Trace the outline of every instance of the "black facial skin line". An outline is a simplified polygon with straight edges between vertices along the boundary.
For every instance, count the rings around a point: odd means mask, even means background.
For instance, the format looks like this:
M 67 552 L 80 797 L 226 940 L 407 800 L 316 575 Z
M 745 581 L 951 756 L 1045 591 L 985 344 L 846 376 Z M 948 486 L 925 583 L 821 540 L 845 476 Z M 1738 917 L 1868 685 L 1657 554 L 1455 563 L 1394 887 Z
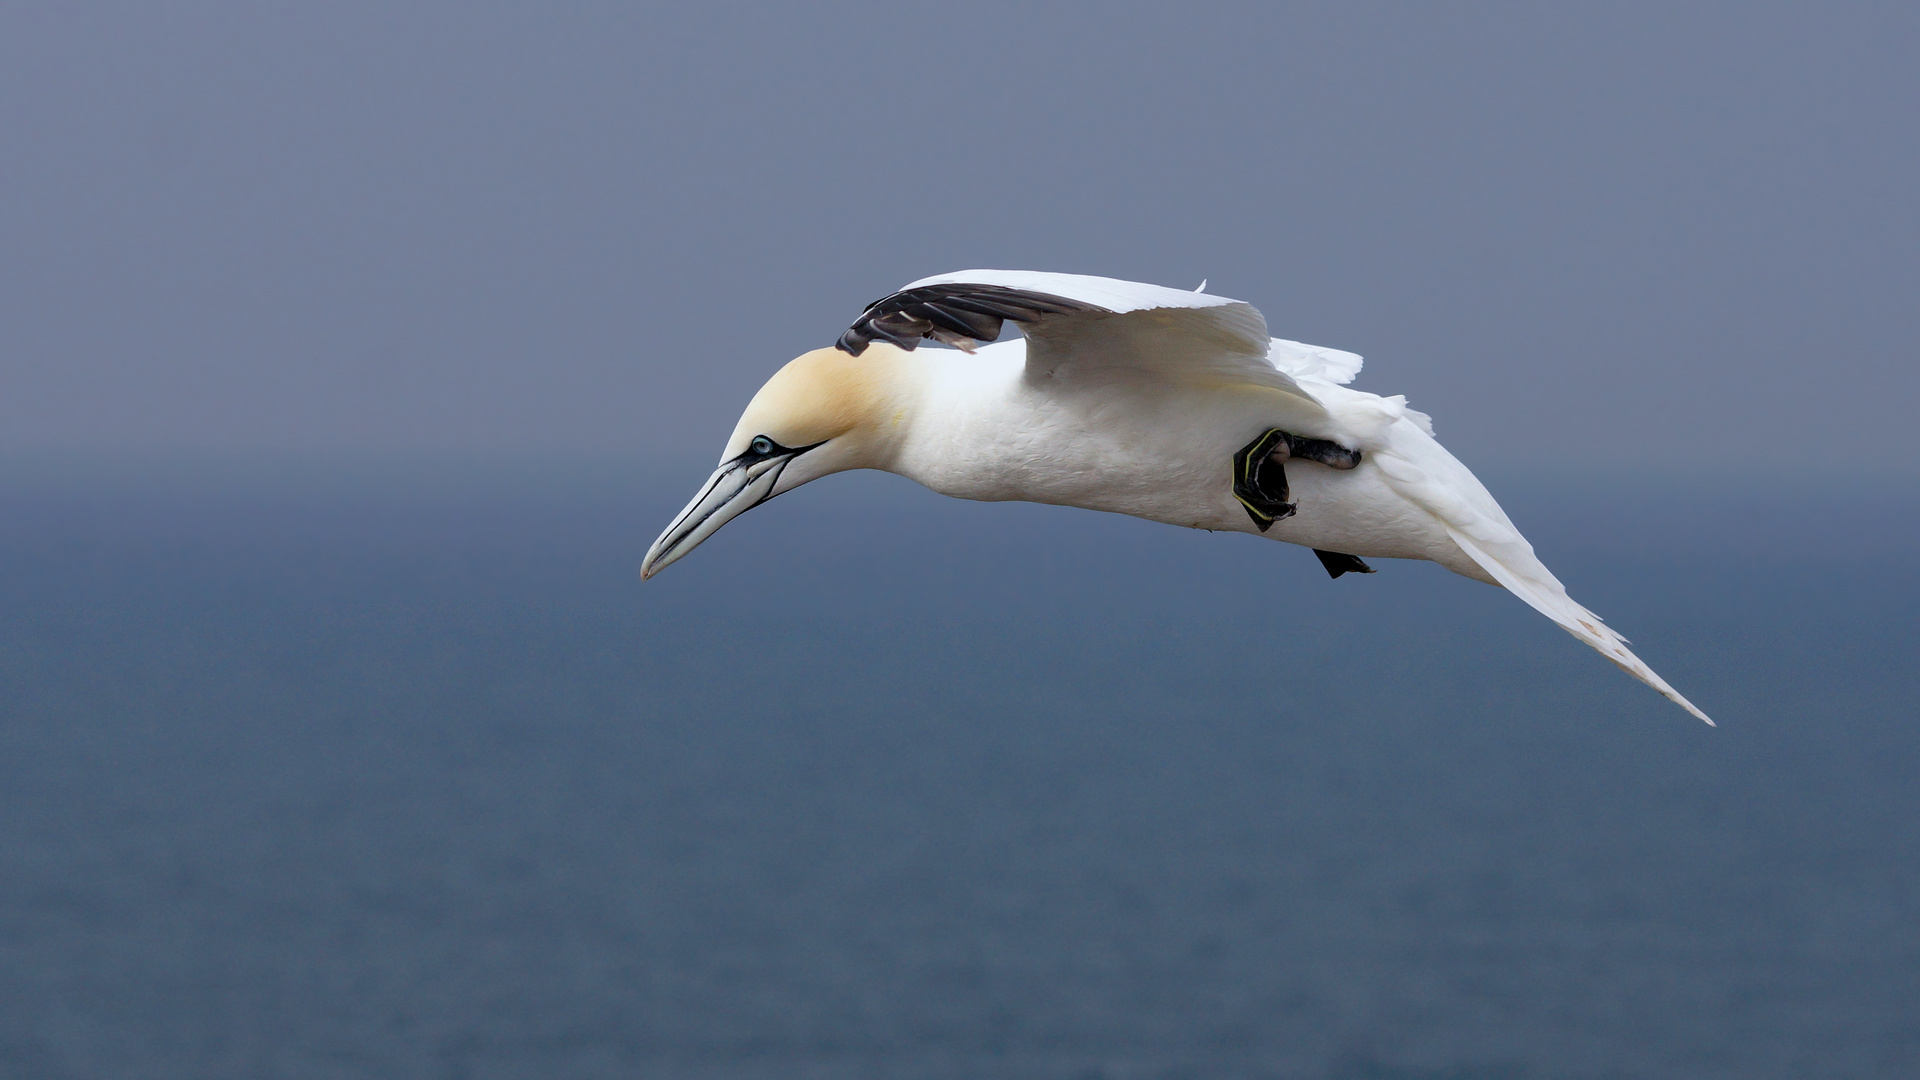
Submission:
M 784 454 L 790 457 L 796 457 L 822 445 L 828 440 L 823 440 L 807 446 L 796 448 L 786 447 L 768 435 L 760 434 L 749 441 L 748 447 L 728 464 L 749 465 Z M 772 448 L 763 453 L 757 452 L 753 448 L 754 443 L 763 439 Z
M 799 448 L 788 448 L 767 436 L 758 434 L 740 454 L 724 463 L 726 467 L 711 480 L 694 505 L 699 505 L 726 476 L 764 461 L 785 457 L 775 468 L 773 474 L 773 486 L 777 486 L 780 473 L 797 457 L 824 444 L 826 440 Z M 672 532 L 678 537 L 662 553 L 673 550 L 685 536 L 690 534 L 727 504 L 723 503 L 710 508 L 693 522 L 681 522 Z M 769 444 L 770 449 L 763 453 L 754 451 L 753 443 L 762 440 Z M 770 494 L 756 501 L 752 506 L 758 506 L 774 496 Z
M 1296 513 L 1284 470 L 1284 461 L 1294 457 L 1314 461 L 1342 471 L 1354 469 L 1362 461 L 1361 451 L 1348 449 L 1330 441 L 1296 436 L 1277 428 L 1268 430 L 1233 456 L 1234 494 L 1258 529 L 1264 533 L 1276 522 Z M 1374 570 L 1356 556 L 1313 549 L 1333 579 L 1349 572 L 1373 574 Z
M 742 467 L 748 467 L 759 462 L 786 455 L 774 475 L 774 486 L 777 487 L 779 474 L 799 456 L 823 445 L 829 440 L 823 440 L 800 448 L 790 448 L 763 434 L 749 441 L 748 448 L 727 464 Z M 757 453 L 753 448 L 753 443 L 764 439 L 772 448 L 764 453 Z M 761 505 L 775 497 L 779 492 L 771 492 L 756 502 L 754 506 Z

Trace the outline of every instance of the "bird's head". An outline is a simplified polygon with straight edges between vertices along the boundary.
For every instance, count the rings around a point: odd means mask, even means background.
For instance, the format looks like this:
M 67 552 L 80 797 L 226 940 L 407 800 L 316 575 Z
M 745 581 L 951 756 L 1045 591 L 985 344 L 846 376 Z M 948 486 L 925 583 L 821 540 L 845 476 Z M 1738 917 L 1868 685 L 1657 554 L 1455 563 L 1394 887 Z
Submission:
M 823 476 L 850 469 L 884 466 L 902 415 L 896 404 L 899 361 L 908 354 L 890 345 L 876 344 L 858 357 L 830 348 L 806 353 L 787 364 L 754 395 L 728 441 L 717 470 L 650 548 L 641 566 L 645 579 L 688 553 L 732 519 L 767 500 Z

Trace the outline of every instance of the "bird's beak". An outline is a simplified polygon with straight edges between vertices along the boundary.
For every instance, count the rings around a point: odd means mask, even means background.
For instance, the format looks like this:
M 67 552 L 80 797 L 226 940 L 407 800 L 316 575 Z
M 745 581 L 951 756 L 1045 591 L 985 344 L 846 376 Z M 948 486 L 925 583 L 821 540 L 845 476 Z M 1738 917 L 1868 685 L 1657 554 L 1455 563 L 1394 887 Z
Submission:
M 770 497 L 784 467 L 807 448 L 799 450 L 783 448 L 771 455 L 759 457 L 745 454 L 723 463 L 701 490 L 652 545 L 642 563 L 641 572 L 643 581 L 688 553 L 731 520 Z

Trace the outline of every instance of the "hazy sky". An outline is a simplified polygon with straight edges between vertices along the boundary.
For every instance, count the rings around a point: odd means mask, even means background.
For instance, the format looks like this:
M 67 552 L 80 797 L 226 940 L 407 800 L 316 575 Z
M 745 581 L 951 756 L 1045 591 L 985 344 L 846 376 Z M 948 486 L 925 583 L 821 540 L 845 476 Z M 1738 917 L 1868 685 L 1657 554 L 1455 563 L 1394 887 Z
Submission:
M 791 355 L 830 343 L 866 302 L 915 277 L 972 266 L 1081 271 L 1212 290 L 1260 305 L 1277 334 L 1366 353 L 1362 388 L 1409 394 L 1468 463 L 1789 468 L 1812 461 L 1909 468 L 1920 454 L 1915 196 L 1920 183 L 1920 5 L 1895 4 L 1325 5 L 900 5 L 69 4 L 0 8 L 0 450 L 549 453 L 712 459 L 752 389 Z

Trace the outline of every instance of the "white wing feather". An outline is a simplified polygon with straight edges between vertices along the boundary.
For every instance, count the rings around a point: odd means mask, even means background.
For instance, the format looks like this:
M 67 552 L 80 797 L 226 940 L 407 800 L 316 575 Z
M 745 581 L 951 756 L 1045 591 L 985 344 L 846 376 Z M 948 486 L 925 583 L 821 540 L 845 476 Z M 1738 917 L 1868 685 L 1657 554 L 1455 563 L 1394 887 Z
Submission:
M 1029 365 L 1078 364 L 1190 374 L 1206 373 L 1284 391 L 1321 412 L 1319 401 L 1271 357 L 1272 342 L 1263 316 L 1252 304 L 1225 297 L 1103 277 L 1045 272 L 974 269 L 925 278 L 903 287 L 902 292 L 930 285 L 982 284 L 1049 294 L 1105 309 L 1099 312 L 1055 315 L 1021 327 L 1029 342 Z M 1334 357 L 1351 357 L 1356 372 L 1359 358 L 1333 350 L 1320 350 Z M 1327 369 L 1336 371 L 1344 361 L 1330 358 Z
M 1275 338 L 1269 342 L 1268 358 L 1274 366 L 1298 379 L 1316 379 L 1339 385 L 1350 383 L 1362 369 L 1363 359 L 1359 354 Z
M 1214 295 L 1104 277 L 1047 272 L 974 269 L 933 276 L 910 283 L 899 291 L 940 284 L 984 284 L 1051 294 L 1093 305 L 1121 314 L 1160 308 L 1208 308 L 1239 304 L 1245 302 Z

